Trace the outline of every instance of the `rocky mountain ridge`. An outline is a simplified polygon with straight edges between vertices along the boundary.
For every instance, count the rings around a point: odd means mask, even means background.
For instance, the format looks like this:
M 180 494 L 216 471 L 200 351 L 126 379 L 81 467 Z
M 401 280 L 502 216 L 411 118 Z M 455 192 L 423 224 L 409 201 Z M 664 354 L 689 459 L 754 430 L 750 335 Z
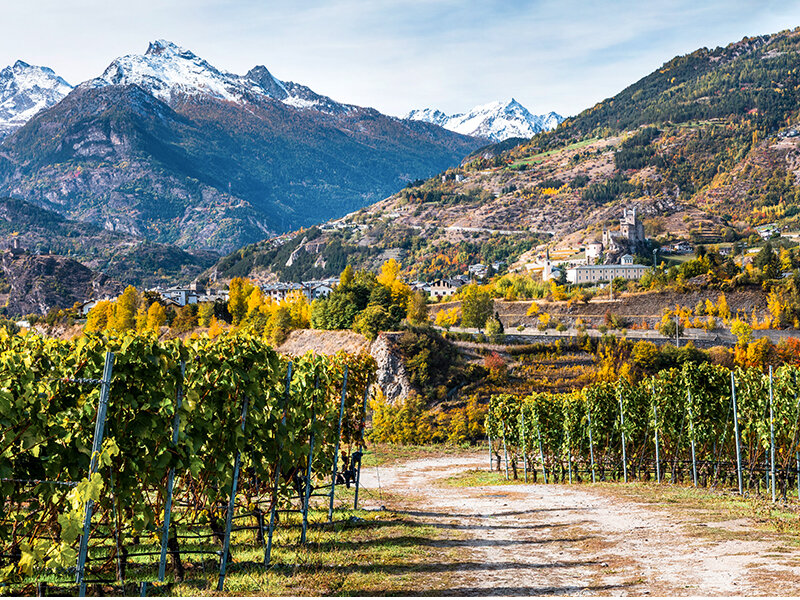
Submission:
M 335 218 L 390 195 L 408 181 L 444 170 L 481 145 L 481 141 L 424 123 L 388 117 L 375 110 L 338 103 L 303 86 L 275 79 L 265 67 L 256 67 L 243 77 L 214 67 L 188 50 L 163 40 L 151 43 L 145 55 L 130 55 L 114 60 L 101 77 L 80 85 L 56 105 L 40 112 L 0 144 L 0 194 L 25 199 L 67 217 L 183 248 L 227 252 L 279 232 Z

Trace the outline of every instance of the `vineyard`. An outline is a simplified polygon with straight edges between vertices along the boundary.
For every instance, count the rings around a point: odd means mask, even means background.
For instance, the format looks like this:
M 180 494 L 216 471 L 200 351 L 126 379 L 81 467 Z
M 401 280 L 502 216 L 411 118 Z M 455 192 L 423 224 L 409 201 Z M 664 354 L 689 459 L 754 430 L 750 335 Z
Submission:
M 796 487 L 800 493 L 800 442 L 797 367 L 783 366 L 766 374 L 756 369 L 726 369 L 715 365 L 686 363 L 681 370 L 670 369 L 635 384 L 623 377 L 614 383 L 601 383 L 567 394 L 538 393 L 524 398 L 500 394 L 491 399 L 485 423 L 490 440 L 490 464 L 498 470 L 505 464 L 506 475 L 550 483 L 570 481 L 637 480 L 677 483 L 684 482 L 698 486 L 736 489 L 740 494 L 768 492 L 773 499 L 786 498 Z
M 127 581 L 156 583 L 184 578 L 184 560 L 216 560 L 219 575 L 217 588 L 222 592 L 231 558 L 231 533 L 251 531 L 253 543 L 263 550 L 263 568 L 270 567 L 274 531 L 278 522 L 296 524 L 301 544 L 307 541 L 311 500 L 326 508 L 328 520 L 332 520 L 337 485 L 356 483 L 356 504 L 368 391 L 376 370 L 373 358 L 363 355 L 281 357 L 259 338 L 244 334 L 163 343 L 143 334 L 110 339 L 91 335 L 70 343 L 33 336 L 10 336 L 0 329 L 0 582 L 6 593 L 30 593 L 44 582 L 61 594 L 86 593 L 88 584 L 109 585 Z M 167 555 L 173 565 L 167 576 Z

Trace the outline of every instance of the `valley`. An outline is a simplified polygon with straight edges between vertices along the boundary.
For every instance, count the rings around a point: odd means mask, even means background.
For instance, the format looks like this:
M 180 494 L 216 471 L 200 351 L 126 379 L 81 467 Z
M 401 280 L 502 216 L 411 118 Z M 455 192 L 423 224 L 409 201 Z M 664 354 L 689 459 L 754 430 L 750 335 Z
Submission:
M 798 595 L 800 467 L 800 27 L 746 37 L 713 49 L 700 44 L 754 25 L 779 22 L 776 10 L 725 7 L 630 6 L 623 20 L 601 3 L 566 12 L 563 7 L 440 3 L 276 6 L 237 2 L 179 7 L 147 0 L 116 15 L 111 7 L 39 6 L 32 0 L 25 27 L 8 26 L 0 45 L 40 60 L 57 47 L 52 69 L 14 58 L 0 73 L 0 584 L 3 594 L 83 596 L 384 595 Z M 193 48 L 157 38 L 141 53 L 125 50 L 131 41 L 172 20 L 163 30 L 183 35 Z M 696 50 L 656 60 L 654 52 L 685 46 Z M 310 87 L 272 74 L 295 71 Z

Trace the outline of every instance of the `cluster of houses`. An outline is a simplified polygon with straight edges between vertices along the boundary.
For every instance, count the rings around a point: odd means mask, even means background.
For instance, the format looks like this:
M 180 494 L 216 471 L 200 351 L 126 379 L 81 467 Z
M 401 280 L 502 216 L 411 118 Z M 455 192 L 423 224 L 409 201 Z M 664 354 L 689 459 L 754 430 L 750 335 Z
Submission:
M 675 254 L 689 254 L 693 252 L 694 248 L 690 242 L 686 241 L 678 241 L 661 247 L 660 250 L 662 253 Z
M 201 284 L 194 282 L 185 287 L 178 286 L 167 288 L 154 288 L 146 291 L 155 293 L 160 296 L 163 305 L 178 308 L 188 305 L 218 301 L 227 302 L 229 298 L 229 290 L 225 288 L 206 288 Z M 299 283 L 278 283 L 261 285 L 261 289 L 265 296 L 277 302 L 284 300 L 292 293 L 299 292 L 306 296 L 309 302 L 329 295 L 339 282 L 338 278 L 330 278 L 325 280 L 311 281 Z M 102 299 L 93 299 L 83 303 L 80 308 L 82 316 L 86 316 L 97 303 L 102 300 L 114 300 L 110 297 Z

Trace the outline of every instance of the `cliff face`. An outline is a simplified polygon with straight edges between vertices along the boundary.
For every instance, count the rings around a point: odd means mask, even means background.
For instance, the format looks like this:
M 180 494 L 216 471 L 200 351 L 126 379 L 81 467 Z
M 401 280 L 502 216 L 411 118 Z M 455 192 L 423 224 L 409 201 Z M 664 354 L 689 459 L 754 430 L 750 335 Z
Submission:
M 17 316 L 33 313 L 46 314 L 51 308 L 70 308 L 77 302 L 95 298 L 118 295 L 123 289 L 122 284 L 102 274 L 96 272 L 69 258 L 53 255 L 34 255 L 23 253 L 16 254 L 7 251 L 0 254 L 0 287 L 3 291 L 0 297 L 5 313 L 10 316 Z
M 343 350 L 350 353 L 367 352 L 378 362 L 377 383 L 388 402 L 393 403 L 408 396 L 412 389 L 400 352 L 391 338 L 392 334 L 381 334 L 372 344 L 360 334 L 349 331 L 298 330 L 290 333 L 289 338 L 277 349 L 280 353 L 296 356 L 311 352 L 331 355 Z
M 377 382 L 387 401 L 393 403 L 409 396 L 412 389 L 401 354 L 389 335 L 385 334 L 380 334 L 372 345 L 370 353 L 376 360 L 378 364 L 377 377 Z

